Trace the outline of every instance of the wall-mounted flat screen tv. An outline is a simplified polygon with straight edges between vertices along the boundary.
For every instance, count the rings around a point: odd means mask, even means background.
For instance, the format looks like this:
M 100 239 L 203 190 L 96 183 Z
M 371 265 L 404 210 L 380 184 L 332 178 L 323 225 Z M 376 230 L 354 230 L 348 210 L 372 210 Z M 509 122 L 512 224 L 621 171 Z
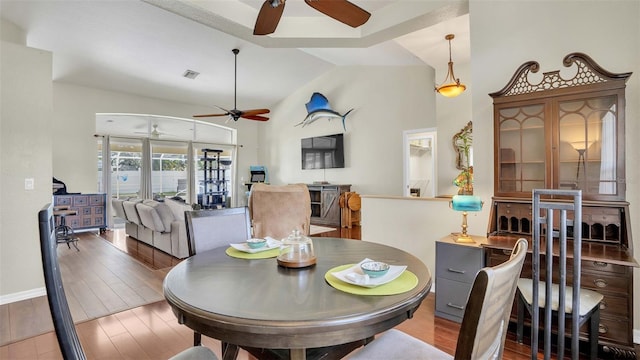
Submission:
M 321 136 L 301 139 L 302 169 L 315 169 L 338 168 L 344 168 L 344 145 L 343 134 L 335 134 L 331 135 Z

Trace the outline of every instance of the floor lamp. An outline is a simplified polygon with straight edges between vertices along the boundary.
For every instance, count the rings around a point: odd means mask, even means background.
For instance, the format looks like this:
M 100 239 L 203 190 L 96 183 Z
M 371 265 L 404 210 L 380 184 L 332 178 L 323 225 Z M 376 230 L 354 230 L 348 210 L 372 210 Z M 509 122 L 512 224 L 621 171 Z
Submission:
M 572 147 L 578 152 L 577 168 L 576 173 L 576 187 L 579 183 L 579 178 L 581 166 L 582 164 L 582 170 L 584 174 L 584 178 L 586 182 L 586 170 L 585 155 L 586 149 L 590 146 L 592 142 L 584 141 L 571 142 Z

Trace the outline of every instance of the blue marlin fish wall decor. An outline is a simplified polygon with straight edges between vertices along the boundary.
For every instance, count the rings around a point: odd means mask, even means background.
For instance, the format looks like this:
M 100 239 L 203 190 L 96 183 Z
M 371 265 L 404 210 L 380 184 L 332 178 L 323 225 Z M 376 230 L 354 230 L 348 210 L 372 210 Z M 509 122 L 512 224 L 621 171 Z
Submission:
M 343 115 L 331 109 L 328 99 L 321 93 L 316 92 L 313 93 L 309 102 L 305 104 L 308 114 L 303 121 L 294 126 L 302 125 L 303 127 L 312 123 L 316 120 L 322 118 L 327 118 L 330 120 L 334 118 L 341 118 L 342 120 L 343 129 L 346 130 L 345 121 L 346 116 L 354 109 L 350 110 L 343 114 Z

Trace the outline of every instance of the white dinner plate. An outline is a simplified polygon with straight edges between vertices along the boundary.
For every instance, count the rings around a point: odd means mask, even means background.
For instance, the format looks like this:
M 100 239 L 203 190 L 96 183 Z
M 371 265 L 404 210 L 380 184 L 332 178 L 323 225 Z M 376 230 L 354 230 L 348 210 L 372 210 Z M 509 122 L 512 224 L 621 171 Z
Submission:
M 373 278 L 363 273 L 362 269 L 360 268 L 360 264 L 367 261 L 373 261 L 367 258 L 351 267 L 341 271 L 331 273 L 333 276 L 342 281 L 350 284 L 369 288 L 373 288 L 390 282 L 396 279 L 406 270 L 407 266 L 402 266 L 390 265 L 389 271 L 383 276 Z
M 233 244 L 233 243 L 229 245 L 239 251 L 249 253 L 257 253 L 274 249 L 280 247 L 282 241 L 279 241 L 270 237 L 265 237 L 266 243 L 264 247 L 254 249 L 250 248 L 246 242 Z

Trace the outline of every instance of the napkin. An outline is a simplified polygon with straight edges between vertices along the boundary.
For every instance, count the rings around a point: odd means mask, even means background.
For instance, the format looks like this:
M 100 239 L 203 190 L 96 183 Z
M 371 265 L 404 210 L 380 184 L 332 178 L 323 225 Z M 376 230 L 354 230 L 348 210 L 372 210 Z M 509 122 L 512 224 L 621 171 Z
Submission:
M 280 247 L 282 241 L 280 241 L 268 236 L 264 238 L 266 242 L 265 246 L 255 249 L 250 248 L 246 242 L 240 243 L 231 243 L 230 246 L 240 251 L 250 253 L 257 253 L 274 249 Z
M 363 273 L 360 264 L 367 261 L 373 261 L 372 259 L 366 258 L 354 265 L 344 270 L 330 273 L 336 278 L 349 284 L 372 288 L 391 282 L 397 278 L 406 270 L 407 266 L 390 265 L 389 271 L 383 276 L 372 278 L 368 275 Z

